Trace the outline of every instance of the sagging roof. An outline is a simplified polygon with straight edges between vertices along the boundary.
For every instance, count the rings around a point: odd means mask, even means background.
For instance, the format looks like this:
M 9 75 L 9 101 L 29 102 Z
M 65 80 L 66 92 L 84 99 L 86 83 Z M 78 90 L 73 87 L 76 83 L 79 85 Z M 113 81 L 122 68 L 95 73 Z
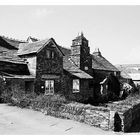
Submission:
M 12 55 L 14 56 L 9 56 L 5 55 L 7 56 L 0 55 L 0 61 L 13 63 L 18 64 L 27 64 L 24 59 L 21 58 L 17 56 Z
M 77 77 L 81 79 L 92 79 L 94 78 L 85 72 L 79 69 L 72 60 L 71 60 L 69 56 L 64 56 L 63 59 L 63 66 L 64 70 L 65 70 L 71 74 L 72 75 Z
M 4 77 L 4 78 L 13 79 L 24 79 L 22 80 L 27 79 L 34 80 L 35 76 L 31 75 L 21 75 L 11 74 L 4 72 L 0 72 L 0 75 Z
M 92 59 L 92 68 L 95 69 L 99 70 L 112 71 L 116 71 L 114 72 L 120 71 L 118 69 L 107 60 L 102 56 L 100 51 L 98 50 L 100 49 L 97 50 L 91 55 Z
M 0 36 L 0 46 L 7 47 L 10 49 L 18 49 L 20 43 L 25 43 L 26 41 L 19 40 L 11 38 L 6 37 L 4 36 Z

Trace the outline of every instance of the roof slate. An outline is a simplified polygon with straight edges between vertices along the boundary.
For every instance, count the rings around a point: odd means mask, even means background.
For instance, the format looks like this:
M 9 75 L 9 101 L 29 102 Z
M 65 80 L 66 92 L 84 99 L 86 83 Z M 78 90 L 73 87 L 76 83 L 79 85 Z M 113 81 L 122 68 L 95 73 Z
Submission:
M 35 53 L 40 49 L 44 46 L 42 45 L 49 43 L 50 39 L 48 38 L 49 39 L 45 39 L 43 40 L 30 43 L 23 43 L 19 44 L 19 49 L 17 53 L 19 55 L 23 55 L 28 54 Z
M 21 58 L 17 56 L 6 56 L 8 55 L 4 56 L 0 55 L 0 61 L 8 62 L 12 63 L 23 64 L 27 64 L 24 59 Z
M 60 46 L 61 51 L 65 54 L 63 55 L 70 55 L 71 53 L 71 49 Z
M 18 48 L 20 43 L 25 43 L 25 41 L 23 41 L 15 39 L 9 38 L 4 36 L 0 36 L 0 38 L 1 38 L 5 41 L 12 46 L 16 48 Z
M 102 56 L 100 55 L 93 55 L 92 53 L 91 57 L 92 55 L 92 68 L 94 69 L 101 70 L 112 71 L 116 71 L 114 72 L 120 71 L 118 69 L 107 60 Z
M 79 69 L 72 60 L 71 60 L 69 56 L 64 56 L 63 59 L 63 66 L 64 70 L 65 70 L 71 74 L 72 75 L 77 77 L 81 79 L 92 79 L 94 78 L 85 72 Z

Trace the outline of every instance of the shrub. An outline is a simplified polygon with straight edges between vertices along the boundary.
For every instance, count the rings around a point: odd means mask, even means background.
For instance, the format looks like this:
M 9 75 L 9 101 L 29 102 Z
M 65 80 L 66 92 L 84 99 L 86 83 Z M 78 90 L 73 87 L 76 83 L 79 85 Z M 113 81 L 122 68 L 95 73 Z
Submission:
M 18 107 L 24 108 L 29 106 L 32 100 L 36 98 L 38 96 L 34 93 L 26 94 L 21 91 L 22 92 L 14 93 L 11 98 L 11 102 L 9 102 L 13 105 L 20 106 Z
M 5 81 L 1 76 L 0 81 L 0 101 L 6 103 L 10 102 L 11 100 L 12 92 L 11 94 L 11 89 L 10 85 L 9 87 L 10 83 L 9 81 Z

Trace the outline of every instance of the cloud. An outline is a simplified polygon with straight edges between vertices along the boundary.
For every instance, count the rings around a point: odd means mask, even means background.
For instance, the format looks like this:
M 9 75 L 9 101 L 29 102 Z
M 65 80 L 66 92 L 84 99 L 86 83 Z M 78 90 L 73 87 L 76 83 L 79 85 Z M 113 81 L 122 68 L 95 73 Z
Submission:
M 44 8 L 39 8 L 37 9 L 36 9 L 31 12 L 31 16 L 33 16 L 35 18 L 43 18 L 54 13 L 54 11 L 50 9 Z

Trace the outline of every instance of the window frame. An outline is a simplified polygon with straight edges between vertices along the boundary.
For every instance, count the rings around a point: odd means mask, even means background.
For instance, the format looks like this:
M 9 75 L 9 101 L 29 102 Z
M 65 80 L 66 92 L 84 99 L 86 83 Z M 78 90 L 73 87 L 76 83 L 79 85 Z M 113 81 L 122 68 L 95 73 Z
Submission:
M 45 80 L 45 95 L 53 95 L 54 94 L 54 83 L 55 83 L 54 80 Z M 48 84 L 48 87 L 47 87 Z M 48 89 L 47 89 L 48 88 Z
M 72 81 L 72 91 L 73 91 L 73 93 L 79 93 L 80 92 L 80 80 L 79 79 L 73 79 L 73 81 Z M 77 85 L 74 85 L 77 82 L 79 83 Z M 78 85 L 78 88 L 76 86 Z M 75 87 L 76 87 L 76 88 Z

